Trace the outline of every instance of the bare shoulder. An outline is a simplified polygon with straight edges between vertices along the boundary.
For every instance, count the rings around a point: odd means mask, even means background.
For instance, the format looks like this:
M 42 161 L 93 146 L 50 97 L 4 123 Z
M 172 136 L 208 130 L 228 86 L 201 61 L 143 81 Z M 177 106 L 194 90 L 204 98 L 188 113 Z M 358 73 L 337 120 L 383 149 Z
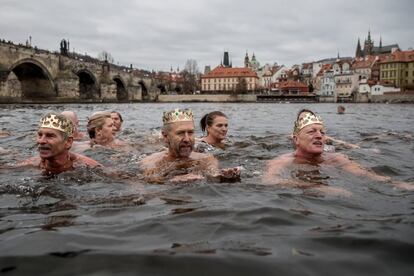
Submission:
M 192 152 L 190 156 L 191 159 L 196 160 L 210 160 L 215 159 L 213 155 L 209 154 L 196 152 Z
M 325 154 L 324 152 L 324 162 L 330 164 L 340 165 L 344 165 L 350 162 L 349 158 L 345 155 L 341 153 L 326 152 Z
M 78 166 L 82 166 L 95 167 L 102 166 L 100 163 L 86 156 L 74 153 L 71 153 L 72 157 L 74 160 L 74 164 Z
M 193 152 L 190 157 L 192 160 L 200 162 L 200 164 L 203 164 L 208 167 L 218 167 L 218 161 L 212 154 L 204 153 Z
M 273 184 L 280 180 L 281 176 L 280 175 L 283 170 L 287 167 L 294 162 L 294 157 L 293 153 L 288 153 L 279 156 L 276 158 L 271 160 L 266 163 L 266 168 L 262 177 L 262 182 L 265 184 Z
M 146 157 L 139 162 L 140 166 L 144 168 L 148 168 L 155 167 L 157 163 L 158 163 L 162 160 L 163 160 L 166 155 L 166 153 L 167 152 L 164 151 L 160 152 L 154 153 Z
M 278 166 L 282 165 L 286 165 L 291 163 L 294 161 L 294 157 L 293 153 L 288 153 L 281 155 L 267 162 L 267 166 L 270 167 Z
M 17 163 L 16 166 L 19 167 L 31 166 L 35 167 L 39 167 L 40 165 L 41 160 L 39 156 L 34 156 L 36 157 L 32 157 Z

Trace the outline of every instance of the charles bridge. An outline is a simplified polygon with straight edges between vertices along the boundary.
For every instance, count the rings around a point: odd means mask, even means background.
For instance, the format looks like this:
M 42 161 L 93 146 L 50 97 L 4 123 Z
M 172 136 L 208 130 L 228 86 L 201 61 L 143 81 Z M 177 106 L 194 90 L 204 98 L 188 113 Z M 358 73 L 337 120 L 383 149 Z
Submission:
M 61 40 L 60 52 L 52 52 L 27 45 L 16 44 L 2 40 L 0 44 L 0 103 L 51 102 L 128 102 L 152 100 L 162 85 L 147 72 L 129 67 L 118 66 L 105 61 L 98 60 L 85 55 L 69 52 L 69 43 L 65 40 Z

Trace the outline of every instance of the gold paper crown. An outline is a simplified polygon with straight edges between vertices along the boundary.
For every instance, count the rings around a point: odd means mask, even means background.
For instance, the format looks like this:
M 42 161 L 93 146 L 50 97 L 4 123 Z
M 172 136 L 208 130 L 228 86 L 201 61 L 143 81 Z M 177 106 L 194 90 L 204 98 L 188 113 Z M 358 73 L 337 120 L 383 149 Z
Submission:
M 189 121 L 193 122 L 194 118 L 193 117 L 193 113 L 191 109 L 179 109 L 177 108 L 173 110 L 166 112 L 163 113 L 163 123 L 164 125 L 177 122 L 184 122 Z
M 293 133 L 296 134 L 302 129 L 307 126 L 313 124 L 319 124 L 323 125 L 324 124 L 321 118 L 310 111 L 306 110 L 301 112 L 300 113 L 296 121 L 295 121 Z
M 65 133 L 69 136 L 72 136 L 73 132 L 73 126 L 72 121 L 62 115 L 60 115 L 52 113 L 48 113 L 40 119 L 39 129 L 40 128 L 49 128 L 57 130 Z

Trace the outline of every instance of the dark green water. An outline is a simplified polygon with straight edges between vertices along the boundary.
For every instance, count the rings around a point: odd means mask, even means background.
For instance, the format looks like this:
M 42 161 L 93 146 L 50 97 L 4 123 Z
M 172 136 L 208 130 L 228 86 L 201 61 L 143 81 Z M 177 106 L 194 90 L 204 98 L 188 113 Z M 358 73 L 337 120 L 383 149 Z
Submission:
M 134 152 L 120 153 L 107 150 L 89 151 L 85 153 L 108 166 L 133 174 L 137 169 L 137 160 L 159 148 L 152 135 L 161 125 L 162 112 L 177 107 L 192 107 L 198 121 L 204 113 L 219 109 L 229 116 L 230 129 L 229 135 L 233 143 L 227 151 L 218 155 L 223 167 L 241 165 L 243 169 L 241 182 L 229 184 L 200 182 L 184 185 L 151 185 L 139 180 L 116 180 L 94 171 L 83 171 L 64 173 L 53 179 L 44 179 L 34 170 L 0 170 L 0 274 L 9 275 L 317 275 L 413 275 L 414 241 L 413 192 L 402 191 L 384 183 L 378 183 L 333 170 L 319 170 L 326 185 L 342 188 L 352 193 L 352 197 L 328 196 L 314 192 L 260 185 L 265 161 L 292 150 L 288 135 L 297 112 L 300 108 L 311 108 L 324 118 L 329 135 L 362 146 L 353 150 L 337 147 L 338 151 L 346 154 L 366 167 L 397 180 L 414 182 L 414 105 L 346 105 L 346 115 L 337 115 L 335 104 L 198 104 L 163 104 L 0 106 L 0 129 L 10 131 L 11 135 L 0 139 L 0 147 L 13 152 L 1 156 L 0 165 L 35 155 L 34 135 L 39 117 L 49 110 L 71 109 L 77 111 L 83 132 L 87 116 L 98 110 L 120 110 L 125 120 L 123 138 L 133 142 Z

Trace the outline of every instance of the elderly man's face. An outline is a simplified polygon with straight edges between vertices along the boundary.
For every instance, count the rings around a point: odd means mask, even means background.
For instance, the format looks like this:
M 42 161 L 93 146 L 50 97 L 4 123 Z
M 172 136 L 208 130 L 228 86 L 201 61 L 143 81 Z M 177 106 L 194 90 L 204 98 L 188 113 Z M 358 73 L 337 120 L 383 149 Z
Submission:
M 296 149 L 304 153 L 309 154 L 319 154 L 323 153 L 324 147 L 326 140 L 325 133 L 325 129 L 323 125 L 319 124 L 312 124 L 303 128 L 298 134 L 294 136 L 294 140 L 296 147 Z
M 61 154 L 70 149 L 73 141 L 73 140 L 70 136 L 65 142 L 63 134 L 59 131 L 54 129 L 46 128 L 40 128 L 37 133 L 37 143 L 38 147 L 39 155 L 42 159 L 49 159 L 57 156 Z
M 169 148 L 170 153 L 177 157 L 188 157 L 191 155 L 195 141 L 194 132 L 194 122 L 176 122 L 167 126 L 167 128 L 163 130 L 164 139 L 167 144 Z

